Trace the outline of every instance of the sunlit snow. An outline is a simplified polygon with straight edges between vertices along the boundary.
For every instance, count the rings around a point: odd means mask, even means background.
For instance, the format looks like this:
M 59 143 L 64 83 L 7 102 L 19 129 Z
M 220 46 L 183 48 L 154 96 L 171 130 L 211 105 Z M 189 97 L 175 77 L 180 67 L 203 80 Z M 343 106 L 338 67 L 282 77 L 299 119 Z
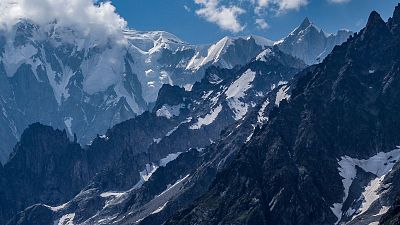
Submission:
M 376 192 L 381 185 L 384 178 L 392 169 L 396 162 L 400 161 L 400 147 L 390 152 L 385 153 L 381 152 L 374 156 L 368 159 L 363 159 L 363 160 L 351 158 L 352 157 L 346 156 L 342 157 L 340 161 L 338 162 L 339 166 L 339 173 L 342 178 L 342 181 L 344 189 L 344 196 L 342 202 L 334 204 L 331 208 L 332 212 L 336 215 L 338 219 L 337 223 L 339 223 L 342 217 L 342 210 L 343 204 L 346 200 L 348 196 L 350 187 L 357 174 L 356 169 L 356 165 L 362 169 L 366 172 L 369 172 L 377 176 L 377 178 L 371 181 L 362 194 L 364 201 L 362 205 L 357 213 L 358 215 L 364 213 L 370 206 L 373 202 L 379 198 L 379 194 Z
M 252 71 L 249 69 L 240 76 L 236 81 L 232 83 L 226 91 L 225 93 L 227 97 L 229 107 L 230 107 L 235 115 L 235 120 L 239 120 L 243 118 L 243 117 L 247 112 L 249 105 L 243 101 L 243 97 L 245 97 L 246 93 L 246 91 L 250 89 L 252 87 L 252 83 L 255 79 L 256 73 Z
M 206 126 L 212 124 L 222 110 L 222 105 L 219 105 L 208 114 L 203 117 L 199 117 L 197 122 L 189 127 L 190 129 L 194 130 L 202 128 L 204 126 Z

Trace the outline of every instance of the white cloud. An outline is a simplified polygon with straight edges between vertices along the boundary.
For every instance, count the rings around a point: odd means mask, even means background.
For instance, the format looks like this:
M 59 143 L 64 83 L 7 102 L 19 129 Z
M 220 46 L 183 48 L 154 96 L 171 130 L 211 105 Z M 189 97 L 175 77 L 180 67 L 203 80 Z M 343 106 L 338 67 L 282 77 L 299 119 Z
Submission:
M 220 5 L 218 0 L 195 0 L 195 3 L 203 7 L 197 10 L 196 9 L 196 14 L 202 17 L 208 21 L 216 24 L 222 29 L 227 30 L 233 32 L 239 32 L 243 30 L 244 26 L 240 22 L 238 16 L 245 13 L 246 11 L 239 7 L 234 5 L 230 6 Z
M 259 11 L 263 9 L 267 9 L 271 10 L 271 9 L 275 10 L 279 13 L 280 13 L 292 10 L 297 10 L 304 6 L 308 5 L 308 0 L 252 0 L 255 1 L 256 7 L 256 12 L 257 10 Z
M 255 23 L 258 27 L 258 28 L 262 29 L 266 29 L 270 27 L 269 26 L 267 22 L 266 23 L 265 19 L 256 19 Z
M 271 13 L 277 15 L 293 10 L 298 10 L 308 4 L 310 0 L 194 0 L 195 3 L 201 6 L 195 13 L 210 22 L 217 24 L 221 28 L 235 33 L 242 31 L 245 27 L 244 22 L 239 19 L 240 15 L 245 14 L 255 17 L 267 16 Z M 257 18 L 255 21 L 255 25 L 260 29 L 267 29 L 269 26 L 265 19 Z M 350 1 L 348 0 L 326 0 L 329 1 Z
M 349 0 L 328 0 L 329 2 L 334 3 L 346 3 L 351 1 Z
M 108 34 L 112 34 L 119 31 L 126 26 L 126 21 L 115 12 L 115 7 L 109 2 L 102 3 L 95 5 L 93 4 L 93 0 L 0 0 L 0 28 L 7 29 L 9 28 L 22 19 L 28 19 L 39 25 L 41 25 L 56 21 L 59 26 L 71 26 L 78 28 L 86 34 L 97 32 L 103 35 Z

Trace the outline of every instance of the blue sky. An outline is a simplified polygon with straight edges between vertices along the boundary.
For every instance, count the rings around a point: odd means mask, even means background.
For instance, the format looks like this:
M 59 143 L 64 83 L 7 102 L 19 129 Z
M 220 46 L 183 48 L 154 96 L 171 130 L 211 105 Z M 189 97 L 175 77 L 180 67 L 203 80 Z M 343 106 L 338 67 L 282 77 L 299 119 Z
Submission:
M 127 20 L 129 27 L 139 30 L 163 30 L 173 33 L 185 41 L 196 44 L 211 43 L 227 35 L 235 36 L 240 35 L 257 34 L 275 40 L 284 36 L 296 27 L 306 16 L 322 29 L 328 32 L 334 32 L 339 29 L 346 28 L 355 31 L 360 30 L 365 24 L 369 14 L 373 10 L 378 11 L 385 20 L 390 16 L 398 2 L 394 0 L 113 0 L 112 2 L 121 16 Z

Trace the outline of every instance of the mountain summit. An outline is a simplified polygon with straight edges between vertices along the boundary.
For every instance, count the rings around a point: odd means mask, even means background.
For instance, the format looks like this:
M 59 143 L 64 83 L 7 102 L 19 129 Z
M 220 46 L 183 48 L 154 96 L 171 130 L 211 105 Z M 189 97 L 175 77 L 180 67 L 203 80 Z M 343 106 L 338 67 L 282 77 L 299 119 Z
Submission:
M 328 34 L 326 33 L 311 22 L 307 16 L 300 25 L 295 29 L 286 37 L 276 43 L 282 51 L 286 53 L 294 56 L 302 60 L 309 65 L 315 64 L 321 62 L 332 50 L 335 46 L 340 44 L 347 40 L 347 39 L 353 32 L 346 30 L 341 30 L 334 34 Z

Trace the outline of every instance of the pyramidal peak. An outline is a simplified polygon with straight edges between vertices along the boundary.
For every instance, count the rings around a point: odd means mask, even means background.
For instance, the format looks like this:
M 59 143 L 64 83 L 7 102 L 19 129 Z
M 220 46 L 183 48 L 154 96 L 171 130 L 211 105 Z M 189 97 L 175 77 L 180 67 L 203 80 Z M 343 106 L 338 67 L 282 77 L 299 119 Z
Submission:
M 368 19 L 368 21 L 366 27 L 364 31 L 364 35 L 375 35 L 376 33 L 380 33 L 384 32 L 385 33 L 389 33 L 389 29 L 386 24 L 384 20 L 382 18 L 380 14 L 375 11 L 372 11 Z
M 307 16 L 303 21 L 299 27 L 300 28 L 304 28 L 304 29 L 310 26 L 311 24 L 312 26 L 312 23 Z
M 275 43 L 282 51 L 303 60 L 306 64 L 310 65 L 318 63 L 330 53 L 334 46 L 343 43 L 348 37 L 352 32 L 344 30 L 335 34 L 328 34 L 318 27 L 306 17 L 299 26 L 294 29 L 288 36 Z M 309 45 L 313 42 L 312 46 Z

